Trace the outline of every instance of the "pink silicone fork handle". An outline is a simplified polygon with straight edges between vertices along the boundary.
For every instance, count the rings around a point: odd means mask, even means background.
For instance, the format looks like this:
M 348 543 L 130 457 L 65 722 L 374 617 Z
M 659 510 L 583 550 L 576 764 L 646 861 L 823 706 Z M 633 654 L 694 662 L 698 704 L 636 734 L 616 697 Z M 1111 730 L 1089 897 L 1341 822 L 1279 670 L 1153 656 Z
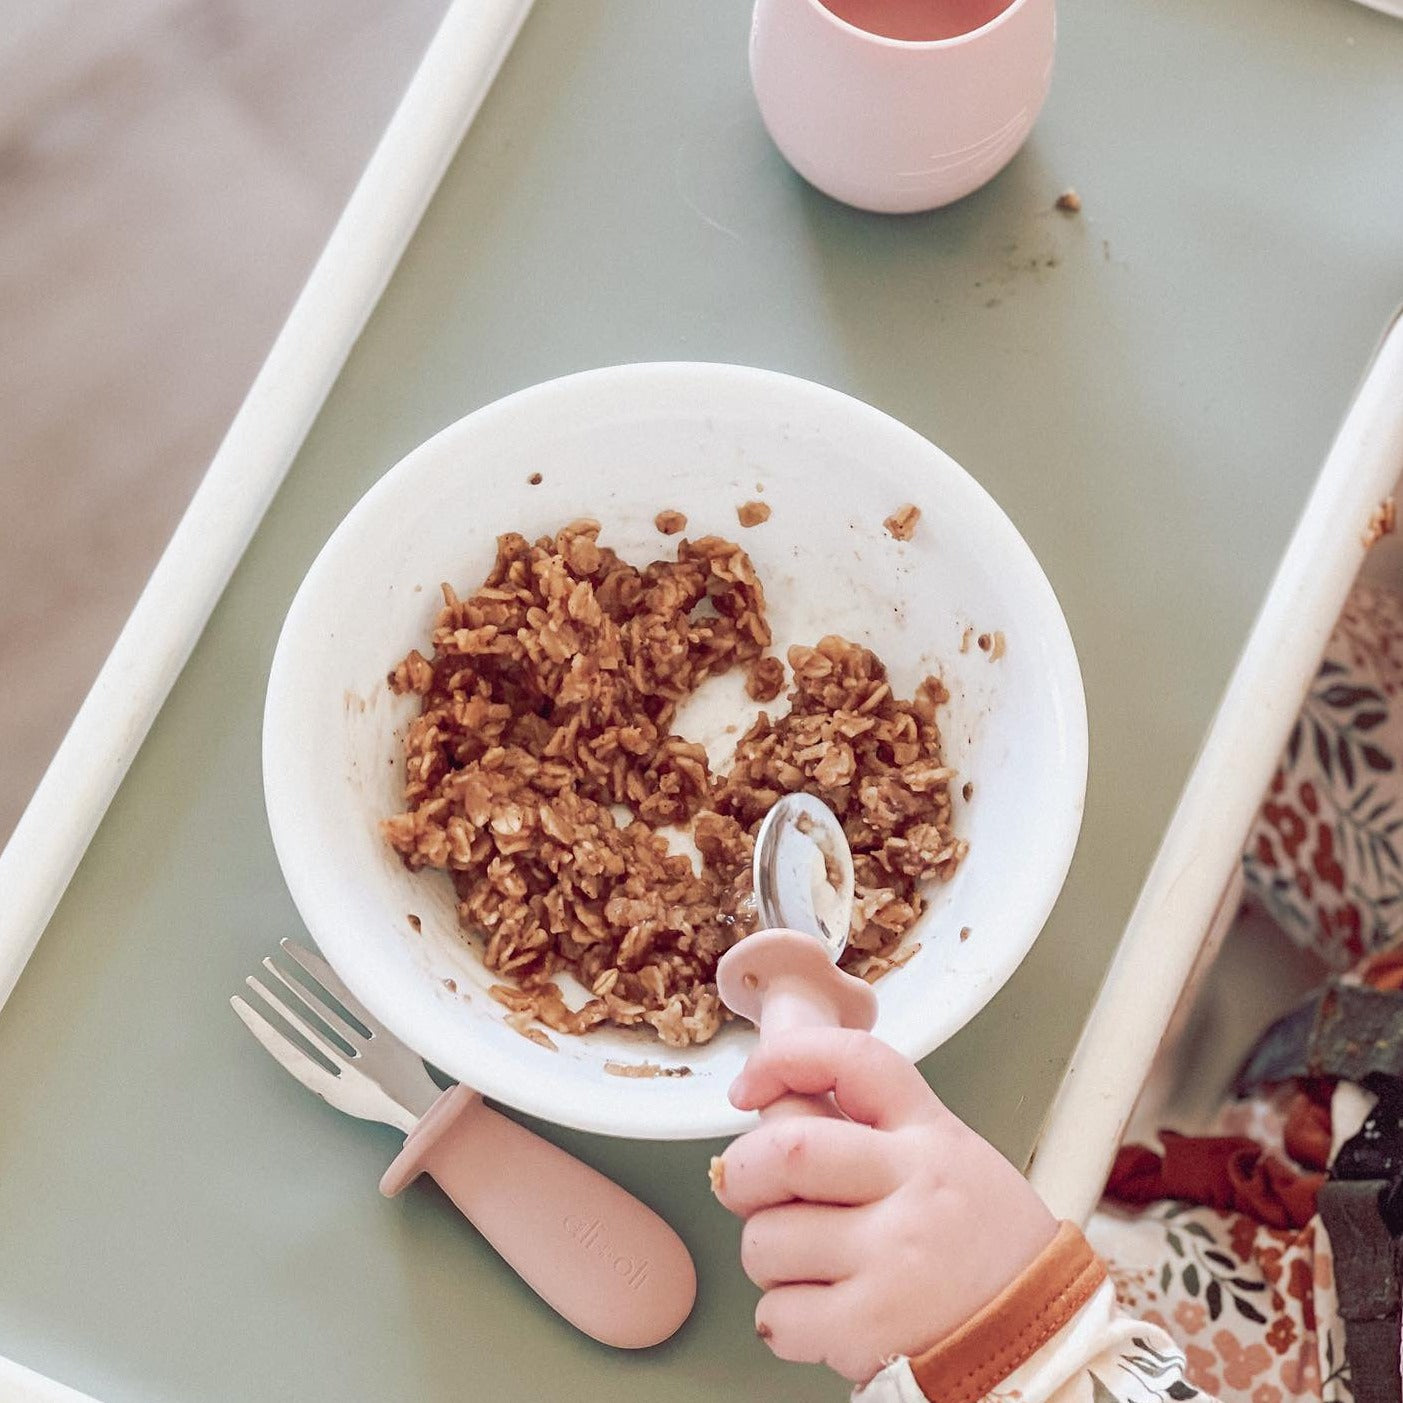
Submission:
M 532 1289 L 570 1323 L 602 1343 L 629 1350 L 654 1345 L 671 1336 L 689 1315 L 697 1291 L 694 1264 L 682 1240 L 658 1215 L 612 1181 L 544 1139 L 487 1107 L 476 1093 L 461 1084 L 444 1092 L 421 1120 L 382 1179 L 381 1192 L 392 1197 L 425 1171 L 432 1176 L 471 1222 Z
M 718 991 L 729 1009 L 755 1023 L 762 1045 L 775 1034 L 795 1028 L 816 1026 L 870 1030 L 876 1019 L 877 1002 L 869 984 L 837 969 L 815 937 L 788 930 L 767 930 L 740 941 L 723 956 L 717 971 Z M 830 1094 L 819 1097 L 791 1095 L 779 1098 L 760 1113 L 766 1119 L 803 1115 L 841 1116 Z

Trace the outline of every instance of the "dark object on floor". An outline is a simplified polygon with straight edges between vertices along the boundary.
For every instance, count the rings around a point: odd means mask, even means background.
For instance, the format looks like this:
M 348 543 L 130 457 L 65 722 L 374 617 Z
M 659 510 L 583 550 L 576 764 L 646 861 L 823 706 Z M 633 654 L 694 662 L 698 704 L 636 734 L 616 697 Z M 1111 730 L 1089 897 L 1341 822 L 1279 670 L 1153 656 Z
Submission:
M 1255 1044 L 1233 1081 L 1233 1093 L 1241 1099 L 1263 1087 L 1295 1079 L 1326 1076 L 1362 1084 L 1374 1073 L 1394 1077 L 1403 1075 L 1403 993 L 1344 984 L 1333 979 L 1304 1003 L 1273 1023 Z

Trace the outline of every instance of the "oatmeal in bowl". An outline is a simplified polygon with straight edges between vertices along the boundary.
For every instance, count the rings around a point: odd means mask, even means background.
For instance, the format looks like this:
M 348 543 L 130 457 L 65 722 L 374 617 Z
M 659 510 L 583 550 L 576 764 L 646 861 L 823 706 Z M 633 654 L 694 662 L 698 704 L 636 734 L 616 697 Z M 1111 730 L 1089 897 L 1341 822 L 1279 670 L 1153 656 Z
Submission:
M 725 365 L 629 366 L 550 382 L 480 410 L 423 445 L 376 483 L 332 536 L 297 594 L 274 659 L 265 718 L 264 763 L 270 825 L 291 893 L 314 939 L 369 1009 L 431 1062 L 507 1104 L 578 1128 L 657 1138 L 730 1133 L 746 1123 L 724 1097 L 754 1035 L 716 1000 L 715 961 L 755 924 L 748 872 L 755 830 L 778 796 L 803 789 L 838 813 L 854 853 L 858 893 L 845 967 L 875 982 L 881 1035 L 912 1057 L 926 1054 L 982 1007 L 1026 954 L 1062 884 L 1079 823 L 1085 776 L 1085 715 L 1074 652 L 1054 596 L 1026 545 L 983 489 L 925 439 L 858 401 L 792 378 Z
M 787 650 L 793 685 L 784 693 L 785 667 L 773 653 L 762 582 L 744 550 L 719 536 L 680 541 L 674 557 L 635 567 L 602 542 L 600 523 L 584 519 L 531 543 L 517 532 L 500 536 L 493 568 L 477 589 L 462 599 L 448 583 L 430 637 L 430 656 L 415 648 L 390 672 L 389 687 L 421 702 L 405 738 L 405 809 L 381 824 L 387 841 L 411 870 L 438 869 L 452 878 L 464 938 L 478 940 L 486 967 L 505 981 L 489 989 L 525 1034 L 534 1024 L 576 1037 L 604 1025 L 650 1029 L 671 1048 L 707 1043 L 728 1016 L 716 993 L 715 970 L 722 953 L 756 927 L 750 876 L 755 833 L 782 794 L 804 790 L 827 803 L 844 824 L 856 871 L 856 899 L 844 966 L 875 979 L 912 954 L 898 951 L 924 906 L 923 884 L 952 879 L 968 847 L 953 825 L 953 769 L 944 764 L 937 712 L 948 696 L 938 676 L 925 677 L 908 703 L 895 698 L 884 666 L 871 650 L 834 635 Z M 726 768 L 713 770 L 705 747 L 673 730 L 680 708 L 708 679 L 744 669 L 748 696 L 780 707 L 762 712 L 738 739 Z M 574 1008 L 565 1002 L 560 976 L 571 975 L 591 996 Z M 668 830 L 689 834 L 699 861 L 669 846 Z

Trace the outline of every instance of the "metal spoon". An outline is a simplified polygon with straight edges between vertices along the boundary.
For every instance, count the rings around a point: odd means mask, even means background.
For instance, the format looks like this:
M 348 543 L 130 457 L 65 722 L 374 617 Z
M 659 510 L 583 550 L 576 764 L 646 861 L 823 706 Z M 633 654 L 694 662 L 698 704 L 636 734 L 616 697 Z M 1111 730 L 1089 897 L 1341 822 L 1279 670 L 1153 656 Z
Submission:
M 838 819 L 822 802 L 806 794 L 791 794 L 781 799 L 768 814 L 757 836 L 754 859 L 754 885 L 762 923 L 768 927 L 738 942 L 718 963 L 717 988 L 728 1008 L 756 1024 L 762 1045 L 777 1033 L 800 1027 L 872 1028 L 876 1017 L 876 1001 L 870 986 L 835 966 L 847 943 L 853 903 L 854 881 L 850 848 Z M 761 1113 L 766 1118 L 799 1115 L 841 1115 L 830 1096 L 790 1096 L 780 1098 Z
M 825 947 L 831 960 L 836 963 L 847 944 L 854 900 L 854 876 L 852 854 L 840 822 L 826 805 L 811 795 L 801 793 L 784 796 L 767 814 L 756 837 L 753 864 L 753 882 L 762 927 L 791 929 L 815 936 Z

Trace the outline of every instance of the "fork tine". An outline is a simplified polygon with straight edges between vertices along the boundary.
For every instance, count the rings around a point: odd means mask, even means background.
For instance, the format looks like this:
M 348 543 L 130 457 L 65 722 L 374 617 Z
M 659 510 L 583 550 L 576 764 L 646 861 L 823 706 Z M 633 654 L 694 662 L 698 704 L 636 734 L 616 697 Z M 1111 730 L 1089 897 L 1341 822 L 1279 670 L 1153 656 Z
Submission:
M 348 1012 L 368 1029 L 371 1035 L 388 1035 L 386 1029 L 369 1014 L 334 972 L 326 961 L 306 947 L 285 936 L 280 942 L 280 948 L 308 974 L 345 1007 Z
M 352 1056 L 358 1055 L 357 1048 L 364 1039 L 364 1035 L 352 1026 L 325 1001 L 317 997 L 315 992 L 306 988 L 297 980 L 284 973 L 271 959 L 265 957 L 261 962 L 263 967 L 306 1008 L 349 1045 Z
M 287 1001 L 281 1000 L 254 976 L 247 976 L 245 983 L 259 994 L 269 1006 L 306 1038 L 317 1051 L 341 1071 L 349 1067 L 351 1061 L 342 1050 L 328 1038 L 326 1034 Z
M 266 1051 L 288 1072 L 324 1099 L 331 1101 L 339 1078 L 337 1074 L 329 1071 L 293 1043 L 241 997 L 236 995 L 229 1000 L 236 1014 Z

